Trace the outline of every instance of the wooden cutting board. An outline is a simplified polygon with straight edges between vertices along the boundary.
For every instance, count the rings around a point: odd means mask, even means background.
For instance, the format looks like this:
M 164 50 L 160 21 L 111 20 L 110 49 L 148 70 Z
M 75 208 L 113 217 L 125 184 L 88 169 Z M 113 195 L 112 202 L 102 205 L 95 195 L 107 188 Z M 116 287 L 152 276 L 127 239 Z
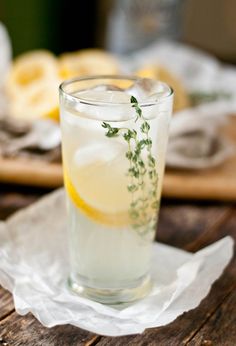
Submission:
M 197 171 L 171 170 L 167 169 L 165 174 L 163 186 L 163 196 L 170 198 L 206 199 L 222 200 L 225 201 L 236 200 L 236 150 L 234 155 L 222 165 L 215 168 Z M 36 186 L 53 187 L 60 187 L 63 183 L 62 168 L 60 164 L 50 164 L 42 162 L 12 159 L 0 159 L 0 181 L 3 182 L 13 183 Z M 229 124 L 222 130 L 236 146 L 236 116 L 230 118 Z

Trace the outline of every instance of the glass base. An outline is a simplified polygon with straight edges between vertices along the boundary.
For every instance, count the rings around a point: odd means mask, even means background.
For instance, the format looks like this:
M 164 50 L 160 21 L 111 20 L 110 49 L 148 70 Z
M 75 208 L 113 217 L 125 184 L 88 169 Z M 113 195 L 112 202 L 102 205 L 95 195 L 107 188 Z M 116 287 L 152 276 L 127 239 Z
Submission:
M 82 296 L 101 303 L 109 305 L 121 305 L 130 303 L 145 297 L 149 293 L 151 289 L 151 283 L 150 276 L 148 275 L 138 280 L 134 283 L 133 287 L 125 288 L 114 289 L 114 288 L 110 289 L 98 288 L 92 287 L 85 285 L 84 280 L 75 280 L 70 277 L 68 280 L 68 284 L 70 288 L 73 292 Z

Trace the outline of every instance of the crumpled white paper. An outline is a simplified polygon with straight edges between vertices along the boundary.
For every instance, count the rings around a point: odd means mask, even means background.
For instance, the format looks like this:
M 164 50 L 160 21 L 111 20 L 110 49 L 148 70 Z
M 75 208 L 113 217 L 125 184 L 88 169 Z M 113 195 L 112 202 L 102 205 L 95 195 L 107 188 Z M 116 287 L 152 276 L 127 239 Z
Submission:
M 166 163 L 167 167 L 172 167 L 190 169 L 203 169 L 218 166 L 235 154 L 236 150 L 235 144 L 229 140 L 226 136 L 219 132 L 220 127 L 227 124 L 228 119 L 223 112 L 212 112 L 210 105 L 203 107 L 200 106 L 178 112 L 178 116 L 174 116 L 170 125 L 169 140 L 166 158 Z
M 179 77 L 188 91 L 202 91 L 206 92 L 221 91 L 228 92 L 231 94 L 236 95 L 236 68 L 230 65 L 220 63 L 215 57 L 201 50 L 186 44 L 164 40 L 153 43 L 153 44 L 128 56 L 120 56 L 122 67 L 127 71 L 133 71 L 137 69 L 141 66 L 156 63 L 165 66 L 177 76 Z
M 229 65 L 220 63 L 216 58 L 196 48 L 181 43 L 164 40 L 159 40 L 141 50 L 126 56 L 119 56 L 121 67 L 125 72 L 131 73 L 141 67 L 155 64 L 163 66 L 176 75 L 183 84 L 188 93 L 200 92 L 201 93 L 209 93 L 226 94 L 230 97 L 223 97 L 210 102 L 205 102 L 197 106 L 176 112 L 171 121 L 170 135 L 166 161 L 167 167 L 194 169 L 199 169 L 213 167 L 222 163 L 235 152 L 235 147 L 221 136 L 219 137 L 215 123 L 219 122 L 219 118 L 223 119 L 232 114 L 236 114 L 236 68 Z M 211 157 L 198 151 L 201 146 L 207 147 L 212 143 L 218 141 L 217 150 Z M 189 136 L 183 139 L 183 133 L 188 130 L 190 125 L 193 131 L 201 133 L 201 136 L 193 142 L 192 137 Z M 180 150 L 180 146 L 192 148 L 192 154 L 189 149 L 188 155 L 184 155 L 184 150 Z M 214 135 L 212 137 L 209 132 L 215 127 Z M 181 123 L 181 132 L 179 126 Z
M 208 293 L 212 284 L 221 274 L 223 270 L 230 260 L 233 252 L 233 240 L 229 236 L 194 254 L 161 244 L 153 245 L 152 274 L 154 286 L 149 296 L 129 306 L 119 310 L 78 296 L 70 292 L 66 285 L 66 279 L 69 271 L 66 241 L 66 216 L 63 190 L 58 190 L 28 208 L 17 213 L 6 222 L 0 223 L 0 284 L 12 293 L 16 310 L 21 315 L 31 312 L 44 326 L 50 327 L 63 324 L 71 324 L 99 334 L 114 336 L 126 335 L 143 332 L 147 328 L 165 325 L 173 320 L 185 311 L 195 308 Z

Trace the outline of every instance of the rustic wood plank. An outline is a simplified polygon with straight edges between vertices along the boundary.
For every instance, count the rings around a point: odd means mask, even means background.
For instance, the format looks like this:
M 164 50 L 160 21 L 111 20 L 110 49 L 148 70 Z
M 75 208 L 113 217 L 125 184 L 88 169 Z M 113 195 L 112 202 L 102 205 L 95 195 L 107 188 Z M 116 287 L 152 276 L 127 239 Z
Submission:
M 9 292 L 2 287 L 0 285 L 0 320 L 4 318 L 12 312 L 13 312 L 14 308 L 14 306 L 12 296 Z
M 0 198 L 0 219 L 4 220 L 5 219 L 11 215 L 11 214 L 20 209 L 26 207 L 38 199 L 38 195 L 34 196 L 33 195 L 29 196 L 24 196 L 20 194 L 12 193 L 10 193 Z
M 207 232 L 214 225 L 225 221 L 230 211 L 230 207 L 219 205 L 214 206 L 200 205 L 199 206 L 188 204 L 180 204 L 168 206 L 164 205 L 161 207 L 158 227 L 156 239 L 158 241 L 182 248 L 185 248 L 205 232 Z
M 208 169 L 191 171 L 189 170 L 181 170 L 167 169 L 164 177 L 163 186 L 163 196 L 170 198 L 177 198 L 207 199 L 235 201 L 236 197 L 236 182 L 234 174 L 236 167 L 236 154 L 231 157 L 222 165 Z M 46 163 L 41 160 L 29 160 L 21 158 L 8 159 L 0 157 L 0 181 L 13 183 L 39 186 L 56 187 L 62 186 L 63 182 L 62 169 L 61 164 Z M 236 116 L 231 116 L 228 123 L 221 130 L 232 142 L 236 142 Z
M 236 285 L 233 291 L 224 301 L 199 332 L 191 340 L 188 344 L 190 346 L 196 346 L 201 345 L 210 346 L 217 345 L 232 346 L 236 345 Z
M 198 333 L 199 329 L 205 324 L 210 315 L 214 313 L 216 309 L 228 295 L 229 293 L 227 292 L 229 283 L 227 279 L 224 279 L 224 283 L 217 283 L 214 285 L 209 297 L 205 298 L 197 309 L 188 312 L 177 318 L 175 321 L 168 325 L 163 327 L 150 329 L 139 335 L 112 338 L 103 336 L 96 346 L 121 346 L 125 345 L 129 346 L 136 345 L 153 345 L 170 346 L 188 345 L 189 340 L 191 340 L 192 336 Z M 227 333 L 227 328 L 226 330 L 222 324 L 221 329 L 222 334 Z M 226 344 L 214 343 L 212 345 L 224 345 Z M 221 292 L 221 289 L 226 291 L 226 293 Z M 224 318 L 227 319 L 227 314 Z M 230 293 L 233 290 L 232 287 Z
M 17 186 L 5 184 L 0 184 L 0 220 L 4 220 L 8 217 L 14 212 L 29 205 L 34 202 L 42 196 L 51 191 L 47 189 L 27 187 L 21 186 Z
M 196 240 L 196 238 L 211 227 L 217 222 L 224 221 L 225 216 L 229 211 L 229 207 L 215 206 L 211 207 L 204 205 L 197 206 L 192 206 L 188 204 L 183 205 L 163 206 L 160 211 L 159 223 L 157 233 L 157 241 L 168 244 L 173 245 L 177 247 L 184 248 L 190 243 Z
M 34 345 L 41 346 L 69 346 L 92 345 L 96 338 L 96 335 L 81 329 L 75 327 L 70 325 L 66 325 L 49 328 L 44 327 L 30 314 L 28 314 L 24 317 L 20 316 L 15 312 L 1 322 L 0 323 L 0 344 L 4 344 L 14 346 L 30 346 Z
M 163 327 L 150 329 L 141 334 L 141 335 L 127 336 L 116 338 L 104 337 L 96 344 L 99 346 L 103 346 L 107 345 L 111 346 L 126 345 L 145 345 L 178 346 L 184 344 L 188 344 L 192 337 L 198 333 L 210 317 L 216 312 L 227 297 L 234 291 L 236 283 L 236 255 L 234 259 L 225 271 L 223 275 L 213 286 L 209 294 L 201 303 L 199 307 L 180 316 L 170 324 Z M 218 228 L 215 228 L 214 234 L 211 233 L 212 236 L 211 243 L 221 238 L 226 235 L 231 235 L 236 240 L 236 212 L 232 213 L 228 221 L 222 224 L 218 223 Z M 227 332 L 227 328 L 225 329 L 223 323 L 221 330 L 222 335 Z M 227 314 L 221 318 L 227 320 Z M 207 239 L 206 245 L 209 243 L 209 239 Z M 202 241 L 200 246 L 204 245 Z
M 199 236 L 191 243 L 186 246 L 185 248 L 186 250 L 194 252 L 200 249 L 205 246 L 209 245 L 214 242 L 224 237 L 224 236 L 231 235 L 236 241 L 236 236 L 235 232 L 236 226 L 236 207 L 231 207 L 233 208 L 228 209 L 223 216 L 219 219 L 209 228 Z
M 41 160 L 26 160 L 14 158 L 15 159 L 5 159 L 0 156 L 0 182 L 6 182 L 16 184 L 31 185 L 36 186 L 54 188 L 62 186 L 63 182 L 62 165 L 55 163 L 48 163 Z

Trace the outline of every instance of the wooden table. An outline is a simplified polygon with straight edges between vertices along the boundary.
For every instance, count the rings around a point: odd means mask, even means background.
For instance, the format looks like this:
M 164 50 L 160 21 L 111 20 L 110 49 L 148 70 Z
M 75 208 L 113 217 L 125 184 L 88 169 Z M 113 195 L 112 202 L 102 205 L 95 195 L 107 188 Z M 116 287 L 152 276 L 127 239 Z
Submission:
M 170 346 L 175 345 L 236 346 L 236 341 L 236 255 L 219 280 L 213 286 L 210 292 L 197 308 L 182 315 L 170 324 L 164 327 L 150 329 L 139 335 L 119 337 L 115 338 L 100 336 L 69 325 L 61 326 L 48 329 L 44 327 L 30 314 L 23 317 L 15 312 L 11 295 L 7 291 L 0 287 L 0 346 L 39 345 L 71 346 L 86 345 L 95 345 L 99 346 L 108 345 L 151 345 Z M 227 235 L 231 235 L 236 240 L 236 206 L 232 203 L 188 202 L 184 201 L 164 200 L 162 203 L 157 240 L 190 251 L 195 251 Z M 4 219 L 15 211 L 30 204 L 49 190 L 26 188 L 14 186 L 0 185 L 0 218 Z

